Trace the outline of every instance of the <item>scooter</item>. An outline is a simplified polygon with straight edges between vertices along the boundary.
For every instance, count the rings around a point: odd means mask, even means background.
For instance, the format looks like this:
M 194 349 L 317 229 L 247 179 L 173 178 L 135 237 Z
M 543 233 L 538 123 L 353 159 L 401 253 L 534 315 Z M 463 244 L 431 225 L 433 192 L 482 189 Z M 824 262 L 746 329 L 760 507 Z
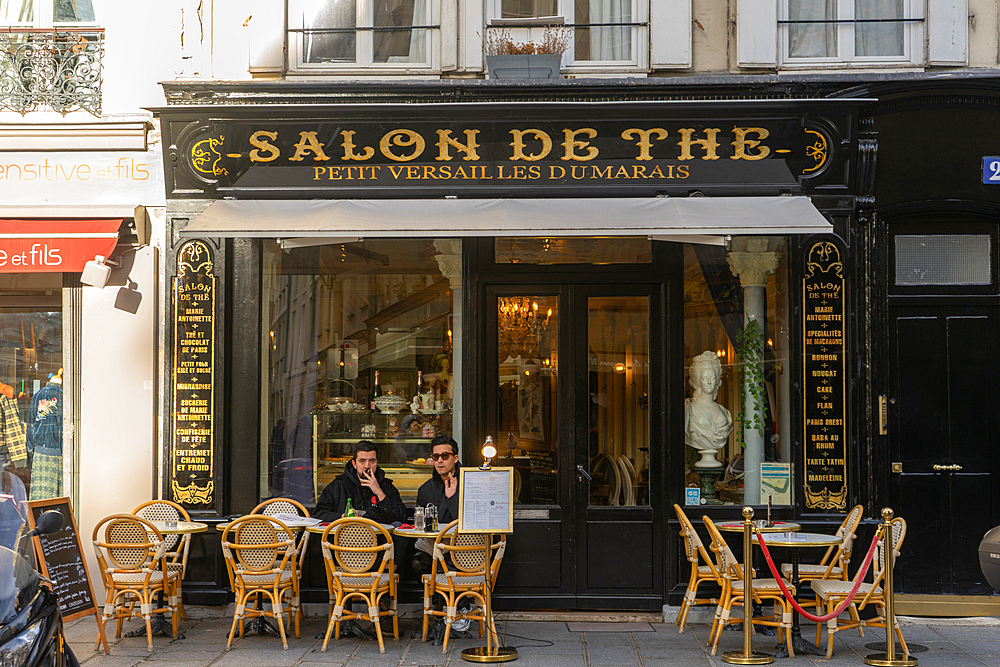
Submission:
M 0 494 L 0 540 L 0 667 L 80 667 L 66 640 L 57 597 L 50 587 L 39 583 L 47 580 L 40 574 L 31 538 L 36 535 L 55 533 L 62 528 L 64 519 L 59 511 L 49 511 L 40 515 L 34 529 L 25 533 L 24 515 L 25 507 L 23 502 L 19 503 L 12 494 Z

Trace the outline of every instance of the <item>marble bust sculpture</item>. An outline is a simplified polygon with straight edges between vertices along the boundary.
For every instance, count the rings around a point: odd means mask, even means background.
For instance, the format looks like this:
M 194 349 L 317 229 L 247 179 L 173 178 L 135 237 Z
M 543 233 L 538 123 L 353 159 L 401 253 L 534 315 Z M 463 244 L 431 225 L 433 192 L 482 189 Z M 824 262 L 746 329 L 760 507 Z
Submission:
M 705 351 L 693 359 L 689 371 L 690 383 L 693 388 L 692 397 L 685 400 L 685 444 L 698 450 L 702 458 L 695 464 L 694 468 L 718 468 L 722 465 L 715 457 L 715 453 L 724 447 L 733 428 L 733 420 L 729 410 L 715 402 L 722 380 L 722 369 L 720 361 L 713 351 Z

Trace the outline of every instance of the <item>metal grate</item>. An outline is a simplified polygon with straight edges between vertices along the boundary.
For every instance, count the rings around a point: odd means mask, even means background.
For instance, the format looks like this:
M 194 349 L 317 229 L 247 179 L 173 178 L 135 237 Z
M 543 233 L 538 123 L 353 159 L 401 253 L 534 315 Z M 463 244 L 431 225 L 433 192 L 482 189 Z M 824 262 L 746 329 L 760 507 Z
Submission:
M 63 114 L 76 110 L 85 110 L 96 116 L 101 116 L 104 39 L 103 29 L 45 30 L 11 28 L 0 33 L 0 108 L 22 113 L 48 108 Z
M 895 235 L 895 284 L 903 286 L 911 285 L 988 285 L 992 283 L 991 257 L 991 238 L 989 234 L 928 234 L 924 235 Z

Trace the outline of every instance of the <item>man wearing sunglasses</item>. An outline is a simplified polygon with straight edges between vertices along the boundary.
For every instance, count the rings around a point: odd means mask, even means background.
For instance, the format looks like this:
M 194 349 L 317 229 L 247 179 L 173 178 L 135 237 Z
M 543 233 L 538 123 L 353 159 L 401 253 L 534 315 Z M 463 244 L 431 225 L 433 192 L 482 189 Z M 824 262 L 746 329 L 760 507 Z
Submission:
M 406 507 L 393 483 L 378 466 L 376 445 L 370 441 L 361 439 L 354 447 L 354 458 L 345 467 L 345 471 L 334 479 L 323 491 L 317 503 L 313 516 L 324 521 L 334 521 L 341 518 L 345 511 L 348 498 L 352 500 L 352 505 L 357 514 L 380 523 L 388 524 L 405 521 L 406 515 Z
M 432 477 L 422 484 L 418 490 L 416 502 L 416 506 L 436 505 L 439 523 L 441 528 L 458 518 L 459 501 L 458 480 L 460 464 L 458 458 L 458 443 L 448 435 L 440 435 L 431 440 L 432 453 L 429 458 L 433 465 Z M 431 570 L 433 546 L 433 540 L 422 538 L 416 541 L 416 550 L 411 561 L 411 565 L 416 575 L 428 574 Z

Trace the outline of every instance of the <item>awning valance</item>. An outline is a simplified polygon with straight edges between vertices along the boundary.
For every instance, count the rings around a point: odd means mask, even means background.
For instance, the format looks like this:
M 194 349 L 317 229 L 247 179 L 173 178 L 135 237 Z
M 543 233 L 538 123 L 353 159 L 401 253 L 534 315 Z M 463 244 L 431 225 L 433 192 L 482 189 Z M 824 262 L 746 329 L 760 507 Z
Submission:
M 0 273 L 82 272 L 85 263 L 98 255 L 110 257 L 118 242 L 118 231 L 124 219 L 64 219 L 56 220 L 34 219 L 0 219 Z
M 601 198 L 551 199 L 285 200 L 222 200 L 214 202 L 181 232 L 182 236 L 195 237 L 336 238 L 529 236 L 646 236 L 671 240 L 694 240 L 742 234 L 807 234 L 831 232 L 833 227 L 806 196 L 781 197 Z

